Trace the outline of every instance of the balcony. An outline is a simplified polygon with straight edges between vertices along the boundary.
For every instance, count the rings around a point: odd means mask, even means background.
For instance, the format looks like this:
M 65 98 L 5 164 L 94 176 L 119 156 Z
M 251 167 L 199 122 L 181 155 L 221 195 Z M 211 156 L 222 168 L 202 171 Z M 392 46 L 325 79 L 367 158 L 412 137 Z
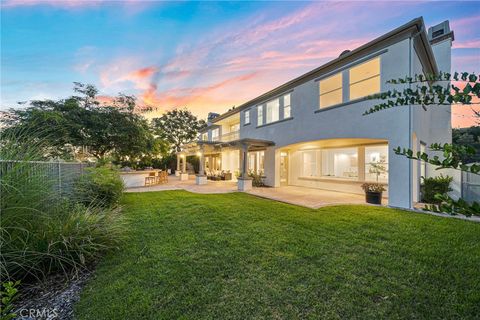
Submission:
M 220 136 L 212 137 L 210 141 L 213 142 L 231 142 L 229 141 L 239 140 L 240 135 L 240 131 L 231 131 L 233 132 L 226 133 Z M 199 141 L 208 141 L 208 139 L 204 136 L 200 136 Z
M 219 141 L 222 142 L 228 142 L 236 140 L 239 140 L 240 135 L 240 131 L 234 131 L 221 135 Z

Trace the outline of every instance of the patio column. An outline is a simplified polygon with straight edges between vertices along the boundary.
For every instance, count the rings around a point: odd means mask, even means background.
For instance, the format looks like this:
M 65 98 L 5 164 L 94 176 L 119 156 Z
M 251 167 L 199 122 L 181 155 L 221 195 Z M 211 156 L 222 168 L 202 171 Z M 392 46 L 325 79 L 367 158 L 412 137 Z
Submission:
M 182 169 L 180 173 L 180 180 L 183 181 L 188 180 L 188 174 L 186 170 L 186 155 L 182 153 L 180 156 L 182 163 Z
M 182 173 L 186 173 L 186 157 L 183 153 L 182 156 Z
M 248 178 L 248 169 L 249 171 L 248 164 L 248 146 L 244 144 L 243 143 L 240 150 L 241 168 L 241 177 L 244 178 Z
M 201 148 L 200 146 L 199 163 L 199 175 L 201 176 L 205 175 L 205 162 L 203 146 Z
M 180 159 L 181 155 L 177 152 L 176 157 L 177 163 L 176 167 L 175 176 L 179 176 L 181 172 L 180 165 Z
M 237 182 L 238 190 L 241 191 L 247 191 L 251 189 L 252 187 L 252 179 L 248 177 L 248 145 L 246 144 L 242 144 L 240 150 L 240 157 L 241 175 L 238 179 L 238 184 Z
M 204 156 L 204 148 L 202 144 L 200 147 L 200 151 L 198 155 L 199 157 L 199 172 L 197 176 L 196 174 L 196 184 L 199 185 L 207 184 L 207 178 L 205 174 L 205 170 L 204 163 L 205 165 Z

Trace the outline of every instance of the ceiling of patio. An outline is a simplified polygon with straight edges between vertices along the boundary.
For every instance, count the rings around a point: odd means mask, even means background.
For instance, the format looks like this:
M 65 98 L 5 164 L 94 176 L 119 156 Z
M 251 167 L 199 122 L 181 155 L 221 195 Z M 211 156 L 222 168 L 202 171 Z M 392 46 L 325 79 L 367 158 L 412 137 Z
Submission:
M 294 149 L 303 150 L 323 148 L 328 148 L 345 147 L 361 145 L 376 144 L 384 144 L 389 142 L 383 139 L 378 139 L 356 138 L 342 138 L 340 139 L 330 139 L 311 141 L 294 144 L 283 147 L 282 149 Z

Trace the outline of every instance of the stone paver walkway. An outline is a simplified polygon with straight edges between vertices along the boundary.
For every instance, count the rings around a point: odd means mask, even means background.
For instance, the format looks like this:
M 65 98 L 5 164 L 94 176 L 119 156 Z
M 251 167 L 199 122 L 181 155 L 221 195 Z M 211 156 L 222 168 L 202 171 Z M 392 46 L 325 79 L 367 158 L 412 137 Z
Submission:
M 365 204 L 365 196 L 356 194 L 345 193 L 311 188 L 292 186 L 285 186 L 277 188 L 254 188 L 247 193 L 260 197 L 315 209 L 325 206 L 341 204 Z M 180 181 L 178 177 L 170 176 L 167 184 L 136 188 L 129 188 L 125 192 L 148 192 L 170 190 L 185 190 L 190 192 L 208 194 L 215 194 L 237 192 L 237 186 L 236 182 L 226 181 L 210 181 L 205 185 L 196 185 L 194 175 L 188 181 Z M 384 198 L 382 204 L 387 205 L 388 201 Z
M 236 182 L 228 181 L 210 181 L 209 179 L 207 185 L 195 185 L 195 176 L 191 176 L 188 180 L 184 181 L 180 181 L 179 177 L 173 176 L 169 176 L 169 181 L 167 184 L 163 184 L 145 187 L 129 188 L 125 192 L 151 192 L 155 191 L 176 190 L 184 190 L 196 193 L 212 194 L 217 193 L 222 193 L 237 192 L 237 186 Z

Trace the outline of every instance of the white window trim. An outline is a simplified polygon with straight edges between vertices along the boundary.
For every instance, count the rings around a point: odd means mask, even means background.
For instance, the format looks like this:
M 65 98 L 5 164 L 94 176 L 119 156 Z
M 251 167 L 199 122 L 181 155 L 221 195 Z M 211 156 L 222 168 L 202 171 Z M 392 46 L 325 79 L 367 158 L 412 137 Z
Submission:
M 260 126 L 264 124 L 264 118 L 263 113 L 264 105 L 262 104 L 257 106 L 257 126 Z
M 349 74 L 349 70 L 359 65 L 367 62 L 376 58 L 380 58 L 380 68 L 379 72 L 380 80 L 380 92 L 385 91 L 382 81 L 382 55 L 388 52 L 388 49 L 384 49 L 379 51 L 363 57 L 336 69 L 324 74 L 317 78 L 312 81 L 318 82 L 317 88 L 319 89 L 318 109 L 314 111 L 316 112 L 325 111 L 329 109 L 354 103 L 365 100 L 366 96 L 350 100 L 350 93 Z M 331 105 L 327 107 L 320 107 L 320 86 L 319 82 L 329 78 L 339 73 L 342 73 L 342 102 L 338 104 Z M 349 86 L 345 86 L 345 77 L 348 81 Z
M 250 119 L 250 109 L 246 110 L 244 112 L 244 125 L 250 124 L 251 120 Z M 248 116 L 248 122 L 247 119 L 247 114 Z

